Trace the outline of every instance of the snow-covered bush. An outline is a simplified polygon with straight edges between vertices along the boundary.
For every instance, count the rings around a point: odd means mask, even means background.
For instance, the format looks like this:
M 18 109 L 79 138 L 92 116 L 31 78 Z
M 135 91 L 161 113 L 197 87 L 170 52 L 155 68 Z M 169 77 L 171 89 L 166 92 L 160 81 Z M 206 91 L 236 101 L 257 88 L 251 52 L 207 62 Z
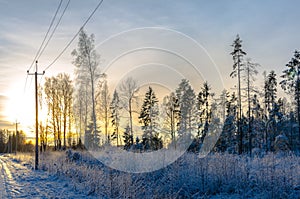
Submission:
M 74 153 L 71 149 L 67 149 L 69 150 L 66 150 L 66 157 L 68 161 L 77 161 L 81 159 L 81 157 L 80 153 L 75 151 Z
M 272 153 L 261 155 L 257 155 L 252 158 L 230 154 L 211 154 L 203 158 L 199 158 L 196 154 L 190 153 L 185 154 L 172 164 L 154 172 L 144 173 L 127 173 L 115 170 L 108 167 L 94 158 L 87 152 L 77 152 L 71 151 L 66 153 L 58 152 L 45 153 L 41 154 L 40 167 L 52 174 L 59 175 L 70 179 L 75 189 L 89 196 L 95 196 L 101 198 L 201 198 L 219 196 L 227 198 L 297 198 L 300 194 L 300 157 L 288 152 L 283 157 Z M 67 155 L 78 153 L 80 158 L 76 161 L 68 161 Z
M 289 141 L 286 135 L 282 134 L 281 134 L 277 136 L 276 135 L 275 142 L 275 147 L 274 145 L 275 151 L 279 152 L 282 151 L 288 151 L 289 149 Z

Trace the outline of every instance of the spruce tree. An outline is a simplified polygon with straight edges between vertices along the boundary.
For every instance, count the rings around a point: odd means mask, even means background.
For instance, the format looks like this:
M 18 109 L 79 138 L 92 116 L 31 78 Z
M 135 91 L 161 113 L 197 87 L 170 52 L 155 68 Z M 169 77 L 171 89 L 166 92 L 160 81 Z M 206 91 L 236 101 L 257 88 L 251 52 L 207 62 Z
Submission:
M 277 89 L 277 83 L 276 74 L 273 70 L 266 76 L 264 89 L 265 91 L 264 97 L 265 103 L 266 113 L 267 113 L 266 117 L 267 121 L 266 122 L 265 143 L 266 147 L 266 151 L 269 151 L 275 140 L 276 122 L 273 112 L 276 105 Z
M 281 87 L 288 93 L 290 94 L 294 94 L 294 98 L 296 103 L 296 112 L 298 124 L 298 141 L 300 144 L 300 52 L 296 50 L 294 53 L 294 57 L 290 60 L 288 64 L 286 64 L 287 69 L 283 71 L 283 75 L 281 76 L 283 79 L 280 83 Z M 299 147 L 300 149 L 300 145 L 299 143 Z
M 125 129 L 125 131 L 123 135 L 124 147 L 125 150 L 130 150 L 133 144 L 133 137 L 130 131 L 130 127 L 128 124 Z
M 196 124 L 195 115 L 196 110 L 195 101 L 196 97 L 193 89 L 189 83 L 189 81 L 185 79 L 183 79 L 179 85 L 179 86 L 176 91 L 176 95 L 178 100 L 180 113 L 179 129 L 178 132 L 179 136 L 181 136 L 187 133 L 191 134 L 196 128 Z
M 110 105 L 111 115 L 111 123 L 114 129 L 112 136 L 112 139 L 116 139 L 117 145 L 118 147 L 119 145 L 119 134 L 120 116 L 120 110 L 121 108 L 119 96 L 117 91 L 114 91 L 113 97 L 112 101 Z
M 211 93 L 211 89 L 206 81 L 205 83 L 204 81 L 202 89 L 201 90 L 198 95 L 197 100 L 198 118 L 198 136 L 203 140 L 206 135 L 208 130 L 208 126 L 210 122 L 211 118 L 211 100 L 213 96 L 213 93 Z
M 266 79 L 265 86 L 265 98 L 266 108 L 269 113 L 273 108 L 274 107 L 277 96 L 277 84 L 276 73 L 272 70 L 269 74 Z
M 140 123 L 142 123 L 142 128 L 144 132 L 143 138 L 144 142 L 149 141 L 149 145 L 150 149 L 155 148 L 154 139 L 155 136 L 158 132 L 158 114 L 159 116 L 158 100 L 152 88 L 153 87 L 149 87 L 147 92 L 146 92 L 144 100 L 139 117 Z

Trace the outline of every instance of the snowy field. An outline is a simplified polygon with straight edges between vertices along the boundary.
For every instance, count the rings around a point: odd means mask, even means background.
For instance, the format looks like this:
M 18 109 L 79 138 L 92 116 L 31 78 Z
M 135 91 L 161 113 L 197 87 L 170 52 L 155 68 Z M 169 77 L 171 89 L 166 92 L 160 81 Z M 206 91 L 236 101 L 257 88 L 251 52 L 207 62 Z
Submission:
M 162 169 L 153 172 L 136 174 L 132 174 L 111 169 L 105 166 L 100 162 L 96 160 L 86 152 L 73 152 L 67 156 L 65 152 L 50 152 L 41 155 L 40 171 L 33 171 L 33 161 L 32 156 L 22 155 L 6 157 L 2 155 L 0 158 L 1 164 L 1 172 L 0 187 L 2 198 L 271 198 L 300 198 L 300 158 L 292 154 L 279 155 L 277 154 L 268 154 L 261 157 L 255 157 L 251 159 L 245 156 L 213 154 L 201 159 L 196 154 L 186 154 L 172 164 Z M 74 153 L 80 153 L 74 158 Z

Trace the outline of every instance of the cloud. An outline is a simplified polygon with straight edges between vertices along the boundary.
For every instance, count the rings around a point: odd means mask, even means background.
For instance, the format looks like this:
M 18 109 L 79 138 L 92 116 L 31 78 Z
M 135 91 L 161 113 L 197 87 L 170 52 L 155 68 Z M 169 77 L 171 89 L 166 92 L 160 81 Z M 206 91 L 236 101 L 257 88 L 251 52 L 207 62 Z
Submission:
M 9 122 L 2 120 L 0 120 L 0 129 L 8 129 L 12 128 L 12 124 Z
M 3 110 L 4 112 L 4 109 L 6 102 L 8 99 L 6 96 L 2 95 L 0 95 L 0 112 L 1 114 Z
M 5 120 L 6 116 L 4 115 L 5 113 L 4 114 L 6 104 L 8 99 L 6 96 L 2 95 L 0 95 L 0 129 L 3 128 L 10 128 L 11 126 L 11 122 L 9 122 Z

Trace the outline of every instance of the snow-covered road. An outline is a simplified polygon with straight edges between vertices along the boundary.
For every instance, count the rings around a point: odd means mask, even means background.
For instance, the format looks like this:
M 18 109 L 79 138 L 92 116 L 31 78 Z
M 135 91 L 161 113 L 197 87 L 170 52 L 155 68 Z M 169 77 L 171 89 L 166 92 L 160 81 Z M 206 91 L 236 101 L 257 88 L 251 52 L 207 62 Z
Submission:
M 28 168 L 27 166 L 17 162 L 14 160 L 6 156 L 0 155 L 0 198 L 50 198 L 87 198 L 87 196 L 75 190 L 73 185 L 68 180 L 54 175 L 50 175 L 48 172 L 42 171 L 35 171 Z

